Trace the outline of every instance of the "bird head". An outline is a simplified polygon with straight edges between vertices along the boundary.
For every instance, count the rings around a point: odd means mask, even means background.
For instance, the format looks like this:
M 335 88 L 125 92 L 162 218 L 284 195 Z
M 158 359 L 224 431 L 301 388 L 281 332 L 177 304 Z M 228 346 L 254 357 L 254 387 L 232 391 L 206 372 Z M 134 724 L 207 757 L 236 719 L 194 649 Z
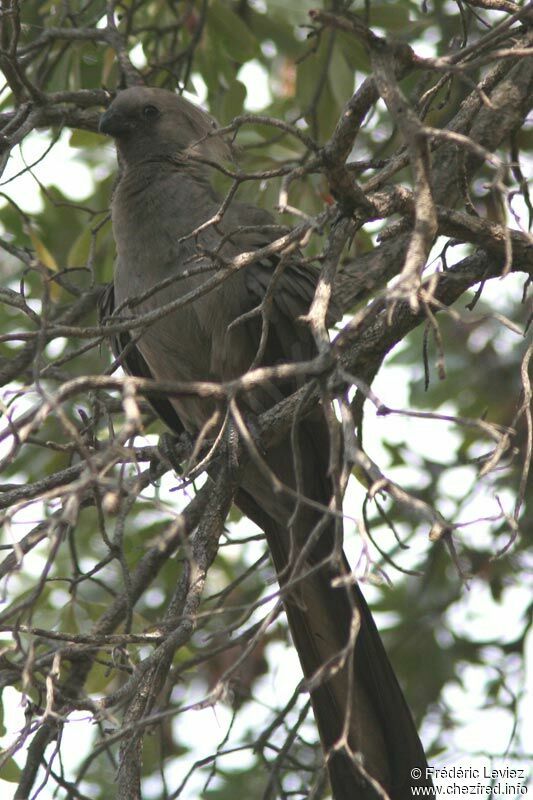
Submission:
M 213 135 L 218 126 L 215 120 L 200 108 L 173 92 L 164 89 L 144 87 L 134 87 L 119 92 L 100 119 L 99 131 L 115 138 L 121 160 L 128 166 L 149 159 L 153 156 L 183 159 L 192 155 L 218 162 L 231 156 L 230 147 L 221 136 Z

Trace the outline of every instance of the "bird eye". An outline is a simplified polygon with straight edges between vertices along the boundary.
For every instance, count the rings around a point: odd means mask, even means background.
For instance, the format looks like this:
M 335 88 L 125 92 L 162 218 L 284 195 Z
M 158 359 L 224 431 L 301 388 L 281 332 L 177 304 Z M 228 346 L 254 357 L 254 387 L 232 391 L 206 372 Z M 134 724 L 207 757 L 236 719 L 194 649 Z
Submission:
M 159 116 L 160 114 L 159 110 L 153 105 L 148 105 L 143 108 L 143 115 L 146 119 L 153 120 Z

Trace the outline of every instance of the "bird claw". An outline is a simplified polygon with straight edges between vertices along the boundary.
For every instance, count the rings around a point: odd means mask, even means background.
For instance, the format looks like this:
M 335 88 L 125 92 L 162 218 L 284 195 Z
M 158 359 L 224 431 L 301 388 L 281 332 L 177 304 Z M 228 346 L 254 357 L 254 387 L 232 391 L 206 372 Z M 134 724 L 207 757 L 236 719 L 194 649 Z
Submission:
M 165 432 L 160 436 L 157 448 L 160 461 L 173 470 L 179 475 L 183 474 L 182 462 L 188 453 L 190 453 L 193 447 L 193 440 L 189 434 L 185 431 L 177 435 Z M 155 459 L 150 464 L 150 473 L 155 473 L 157 462 Z

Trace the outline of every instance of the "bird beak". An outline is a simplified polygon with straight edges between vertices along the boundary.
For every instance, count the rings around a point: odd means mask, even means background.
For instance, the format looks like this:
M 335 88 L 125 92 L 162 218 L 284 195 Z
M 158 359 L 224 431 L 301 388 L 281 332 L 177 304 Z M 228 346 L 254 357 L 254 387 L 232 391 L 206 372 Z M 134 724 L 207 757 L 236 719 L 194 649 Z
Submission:
M 127 133 L 133 128 L 133 122 L 120 112 L 110 107 L 100 118 L 98 128 L 100 132 L 114 137 L 118 137 Z

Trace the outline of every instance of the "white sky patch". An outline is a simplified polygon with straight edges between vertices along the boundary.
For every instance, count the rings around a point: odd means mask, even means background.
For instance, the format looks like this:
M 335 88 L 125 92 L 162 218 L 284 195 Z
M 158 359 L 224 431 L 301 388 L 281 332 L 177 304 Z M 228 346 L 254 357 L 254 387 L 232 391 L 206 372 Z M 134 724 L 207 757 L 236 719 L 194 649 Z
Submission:
M 69 715 L 61 742 L 61 751 L 67 779 L 74 778 L 76 769 L 83 758 L 88 756 L 93 744 L 94 723 L 90 720 L 87 712 L 74 712 Z M 20 693 L 8 685 L 3 691 L 5 721 L 13 733 L 22 731 L 26 722 L 24 713 L 25 701 Z M 16 784 L 0 779 L 0 797 L 5 798 L 12 797 L 12 792 L 16 788 Z M 52 789 L 47 786 L 40 791 L 39 796 L 41 800 L 51 800 L 53 793 Z M 15 762 L 22 767 L 25 762 L 25 750 L 17 752 L 14 757 Z M 8 736 L 0 737 L 0 747 L 8 747 L 13 743 L 12 734 Z M 48 758 L 52 752 L 50 748 L 46 751 Z M 44 778 L 44 771 L 41 767 L 40 774 Z M 68 769 L 70 764 L 74 769 Z
M 471 583 L 469 590 L 464 592 L 462 599 L 451 607 L 447 614 L 450 619 L 454 631 L 459 635 L 474 641 L 508 642 L 513 640 L 523 628 L 523 619 L 531 599 L 531 591 L 525 586 L 509 586 L 504 589 L 503 601 L 499 603 L 493 599 L 489 586 L 483 581 L 475 578 Z
M 46 355 L 51 359 L 56 359 L 62 354 L 68 343 L 67 339 L 63 337 L 59 337 L 52 340 L 46 347 Z
M 423 35 L 416 41 L 416 50 L 417 56 L 425 58 L 433 58 L 436 54 L 436 46 L 440 39 L 441 34 L 437 27 L 428 27 L 423 31 Z
M 199 73 L 193 73 L 191 80 L 194 90 L 193 92 L 185 90 L 182 95 L 190 101 L 196 104 L 203 105 L 206 103 L 208 92 L 207 85 Z
M 88 197 L 94 189 L 94 182 L 92 173 L 88 166 L 78 159 L 78 151 L 70 146 L 68 141 L 72 132 L 64 130 L 61 134 L 52 151 L 33 167 L 32 171 L 41 183 L 47 187 L 56 186 L 61 192 L 74 201 L 81 201 Z M 42 211 L 44 207 L 40 188 L 38 183 L 29 171 L 19 174 L 36 162 L 43 156 L 50 145 L 50 135 L 35 131 L 26 138 L 21 146 L 13 150 L 0 184 L 0 191 L 7 195 L 28 214 L 36 214 Z M 4 198 L 0 198 L 0 208 L 7 202 Z
M 140 42 L 132 48 L 129 53 L 129 57 L 132 63 L 136 68 L 141 69 L 145 67 L 147 63 L 142 44 Z
M 247 95 L 244 106 L 247 111 L 256 112 L 263 109 L 271 102 L 272 98 L 270 90 L 268 73 L 258 60 L 254 60 L 246 63 L 242 66 L 236 77 L 247 86 Z

